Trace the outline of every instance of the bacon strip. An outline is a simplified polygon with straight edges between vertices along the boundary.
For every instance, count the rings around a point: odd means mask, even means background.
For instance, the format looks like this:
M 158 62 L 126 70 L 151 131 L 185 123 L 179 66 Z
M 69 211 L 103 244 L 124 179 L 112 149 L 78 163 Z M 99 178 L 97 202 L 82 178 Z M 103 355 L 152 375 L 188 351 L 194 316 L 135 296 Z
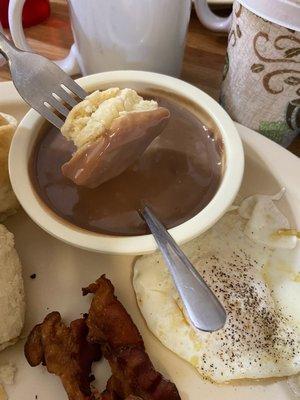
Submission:
M 67 393 L 70 400 L 94 400 L 89 383 L 92 381 L 91 372 L 91 366 L 93 362 L 100 359 L 101 355 L 100 346 L 89 343 L 86 338 L 88 331 L 86 323 L 84 319 L 79 319 L 72 322 L 69 328 L 64 324 L 58 312 L 52 312 L 45 317 L 44 321 L 40 324 L 35 326 L 29 335 L 25 345 L 25 355 L 27 360 L 31 366 L 36 366 L 42 363 L 46 366 L 48 371 L 59 376 Z
M 115 399 L 125 399 L 129 396 L 137 396 L 144 400 L 181 400 L 175 385 L 171 382 L 165 379 L 160 373 L 155 370 L 151 361 L 145 350 L 142 338 L 137 328 L 133 322 L 130 316 L 114 294 L 114 288 L 111 282 L 103 276 L 83 290 L 84 295 L 90 293 L 94 294 L 91 305 L 88 317 L 86 321 L 89 330 L 88 339 L 91 343 L 95 343 L 100 344 L 104 355 L 109 362 L 112 370 L 113 376 L 108 382 L 106 394 L 116 395 Z

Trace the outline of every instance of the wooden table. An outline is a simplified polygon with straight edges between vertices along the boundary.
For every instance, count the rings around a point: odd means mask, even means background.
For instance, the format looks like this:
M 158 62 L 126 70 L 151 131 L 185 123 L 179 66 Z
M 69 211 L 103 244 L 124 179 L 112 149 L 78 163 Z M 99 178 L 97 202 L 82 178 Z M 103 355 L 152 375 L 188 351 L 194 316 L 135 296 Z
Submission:
M 208 30 L 202 26 L 193 11 L 190 23 L 189 30 L 182 74 L 182 79 L 196 85 L 214 98 L 218 100 L 223 67 L 227 44 L 227 35 L 220 33 L 215 33 Z M 26 30 L 26 35 L 32 47 L 38 52 L 51 59 L 60 59 L 67 55 L 71 44 L 73 40 L 69 22 L 68 10 L 64 0 L 52 0 L 52 13 L 50 18 L 42 24 Z M 299 136 L 288 149 L 300 157 L 300 138 Z M 7 66 L 0 69 L 0 82 L 11 79 Z M 229 11 L 220 9 L 218 12 L 225 13 Z

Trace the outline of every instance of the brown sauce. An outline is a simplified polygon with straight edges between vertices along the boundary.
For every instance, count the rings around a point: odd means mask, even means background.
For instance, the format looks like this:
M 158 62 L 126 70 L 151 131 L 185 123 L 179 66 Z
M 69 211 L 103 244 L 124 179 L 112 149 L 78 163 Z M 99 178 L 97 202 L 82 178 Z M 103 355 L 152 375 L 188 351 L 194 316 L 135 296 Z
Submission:
M 48 126 L 41 134 L 34 148 L 30 163 L 31 179 L 37 193 L 44 203 L 60 217 L 79 227 L 90 231 L 114 235 L 139 235 L 148 233 L 148 230 L 138 211 L 143 203 L 148 204 L 168 229 L 188 220 L 204 208 L 214 196 L 220 183 L 222 167 L 221 163 L 222 157 L 219 141 L 214 136 L 203 124 L 196 115 L 178 103 L 162 98 L 157 98 L 159 105 L 168 108 L 171 113 L 170 121 L 162 134 L 157 138 L 140 158 L 122 174 L 94 189 L 77 186 L 70 180 L 62 175 L 61 166 L 71 158 L 74 148 L 71 142 L 67 142 L 56 128 Z

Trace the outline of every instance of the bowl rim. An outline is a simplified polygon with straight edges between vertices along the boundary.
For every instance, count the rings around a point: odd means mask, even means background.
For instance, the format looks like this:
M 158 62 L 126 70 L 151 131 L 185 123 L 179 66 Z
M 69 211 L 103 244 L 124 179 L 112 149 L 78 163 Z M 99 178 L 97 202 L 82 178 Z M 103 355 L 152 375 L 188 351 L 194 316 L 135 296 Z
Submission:
M 110 71 L 87 76 L 77 79 L 77 82 L 87 90 L 95 90 L 102 85 L 117 85 L 123 82 L 130 87 L 130 82 L 137 84 L 144 84 L 162 88 L 186 97 L 199 104 L 217 125 L 223 141 L 226 158 L 226 166 L 222 181 L 214 197 L 203 210 L 187 221 L 169 230 L 169 232 L 178 244 L 182 244 L 194 238 L 209 228 L 221 218 L 233 202 L 241 185 L 244 169 L 244 153 L 241 140 L 233 121 L 219 104 L 208 95 L 196 87 L 179 79 L 156 73 L 140 71 Z M 116 236 L 100 234 L 79 229 L 69 223 L 64 224 L 62 219 L 56 217 L 54 212 L 48 212 L 47 208 L 37 196 L 32 186 L 28 170 L 28 160 L 37 135 L 44 122 L 43 118 L 36 111 L 31 109 L 24 117 L 20 123 L 13 137 L 9 154 L 9 173 L 12 186 L 19 201 L 26 212 L 34 222 L 51 235 L 67 243 L 83 249 L 110 254 L 141 254 L 155 251 L 157 246 L 153 235 L 129 236 Z M 34 136 L 31 132 L 37 132 Z

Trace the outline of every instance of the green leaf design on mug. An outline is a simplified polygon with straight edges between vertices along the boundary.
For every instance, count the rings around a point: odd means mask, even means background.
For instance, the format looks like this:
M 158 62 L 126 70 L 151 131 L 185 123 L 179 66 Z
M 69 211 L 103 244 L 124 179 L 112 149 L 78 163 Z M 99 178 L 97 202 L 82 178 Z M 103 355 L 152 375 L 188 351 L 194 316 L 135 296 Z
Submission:
M 295 57 L 300 54 L 300 47 L 294 47 L 296 48 L 291 48 L 286 50 L 285 53 L 285 58 L 291 58 Z
M 296 86 L 296 85 L 300 84 L 300 78 L 291 76 L 287 78 L 283 81 L 287 84 L 292 86 Z
M 265 68 L 263 64 L 253 64 L 251 67 L 251 71 L 254 73 L 258 73 L 264 70 Z
M 259 132 L 270 139 L 278 143 L 282 143 L 284 137 L 290 130 L 290 129 L 286 123 L 287 122 L 281 121 L 261 121 L 259 128 Z

